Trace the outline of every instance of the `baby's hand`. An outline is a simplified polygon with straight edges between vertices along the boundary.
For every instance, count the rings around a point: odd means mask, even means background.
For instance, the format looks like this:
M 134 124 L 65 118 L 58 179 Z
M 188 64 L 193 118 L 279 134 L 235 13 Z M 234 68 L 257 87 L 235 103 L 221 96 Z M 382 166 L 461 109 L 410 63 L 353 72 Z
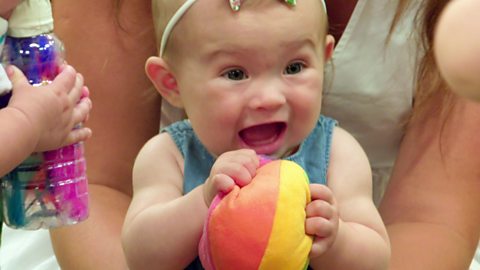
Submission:
M 226 152 L 219 156 L 212 167 L 210 174 L 203 187 L 203 191 L 205 202 L 209 206 L 215 196 L 220 192 L 227 193 L 231 191 L 236 184 L 241 187 L 250 183 L 254 176 L 259 165 L 259 159 L 254 150 L 248 149 L 241 149 L 233 151 Z
M 87 139 L 91 136 L 91 129 L 84 127 L 80 127 L 80 124 L 86 120 L 91 109 L 91 101 L 88 96 L 88 90 L 84 85 L 83 77 L 79 74 L 70 66 L 63 67 L 60 73 L 51 84 L 43 86 L 35 87 L 31 86 L 20 70 L 12 65 L 6 69 L 13 86 L 13 92 L 8 107 L 16 109 L 25 116 L 32 127 L 31 131 L 36 132 L 38 140 L 34 151 L 42 151 L 51 150 Z
M 335 241 L 339 226 L 339 216 L 336 201 L 332 192 L 326 185 L 316 184 L 311 184 L 310 187 L 312 201 L 306 206 L 306 213 L 307 217 L 305 226 L 307 234 L 312 235 L 314 239 L 312 247 L 309 256 L 312 259 L 320 256 L 326 252 L 332 245 Z

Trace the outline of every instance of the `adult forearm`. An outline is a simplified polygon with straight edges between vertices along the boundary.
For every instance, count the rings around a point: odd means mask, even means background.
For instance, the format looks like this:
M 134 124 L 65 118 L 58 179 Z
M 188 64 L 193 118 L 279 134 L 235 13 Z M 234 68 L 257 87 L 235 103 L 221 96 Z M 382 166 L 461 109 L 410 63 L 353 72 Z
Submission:
M 153 89 L 144 71 L 144 64 L 147 57 L 156 53 L 150 5 L 150 1 L 140 0 L 123 1 L 111 0 L 102 1 L 92 0 L 77 1 L 73 0 L 53 0 L 53 12 L 55 19 L 55 32 L 64 43 L 68 62 L 84 75 L 94 107 L 86 124 L 94 130 L 94 136 L 84 144 L 90 188 L 90 216 L 88 220 L 78 225 L 59 229 L 52 232 L 52 237 L 57 258 L 63 269 L 126 269 L 126 262 L 121 243 L 121 230 L 126 212 L 131 199 L 132 188 L 131 175 L 134 159 L 144 143 L 158 132 L 160 104 L 160 98 Z
M 129 266 L 131 270 L 164 269 L 184 269 L 197 255 L 197 248 L 201 235 L 208 209 L 204 202 L 202 188 L 201 186 L 183 196 L 169 202 L 151 206 L 137 213 L 133 216 L 127 216 L 126 222 L 123 229 L 122 239 Z
M 90 217 L 85 221 L 76 225 L 51 230 L 51 235 L 53 247 L 59 263 L 62 269 L 66 270 L 81 269 L 97 270 L 112 269 L 121 270 L 127 268 L 120 240 L 120 233 L 126 211 L 131 198 L 124 194 L 108 187 L 96 185 L 89 185 L 90 203 Z
M 440 225 L 424 223 L 400 223 L 396 224 L 390 224 L 387 228 L 389 233 L 392 246 L 392 255 L 390 270 L 403 270 L 405 269 L 414 270 L 436 269 L 434 270 L 468 269 L 476 247 L 457 233 L 447 227 Z
M 467 269 L 479 240 L 480 226 L 480 197 L 477 193 L 480 189 L 478 148 L 480 144 L 480 106 L 459 98 L 447 118 L 435 117 L 417 120 L 411 123 L 403 140 L 390 182 L 380 207 L 380 212 L 387 226 L 392 246 L 392 269 Z M 434 108 L 441 105 L 441 97 L 436 97 L 433 101 L 437 102 Z

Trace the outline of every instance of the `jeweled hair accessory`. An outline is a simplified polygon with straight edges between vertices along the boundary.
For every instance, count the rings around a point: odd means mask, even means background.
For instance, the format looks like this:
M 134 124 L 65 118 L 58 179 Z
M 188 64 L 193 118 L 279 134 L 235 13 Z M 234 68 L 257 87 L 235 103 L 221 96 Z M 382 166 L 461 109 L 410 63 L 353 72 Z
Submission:
M 162 56 L 164 52 L 165 48 L 167 42 L 171 32 L 177 23 L 186 12 L 197 0 L 186 0 L 183 5 L 179 8 L 169 21 L 166 26 L 162 36 L 160 47 L 160 56 Z M 247 0 L 228 0 L 231 8 L 235 12 L 240 10 L 240 7 L 243 2 Z M 296 0 L 282 0 L 290 6 L 296 6 Z M 321 0 L 323 6 L 326 13 L 326 5 L 324 0 Z
M 230 6 L 233 11 L 238 11 L 240 8 L 241 4 L 241 0 L 229 0 Z

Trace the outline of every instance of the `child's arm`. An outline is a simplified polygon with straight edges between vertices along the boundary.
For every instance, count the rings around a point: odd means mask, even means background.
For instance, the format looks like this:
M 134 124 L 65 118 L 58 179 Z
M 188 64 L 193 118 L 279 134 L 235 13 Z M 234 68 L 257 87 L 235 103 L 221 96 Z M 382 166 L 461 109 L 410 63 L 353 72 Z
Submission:
M 143 270 L 152 269 L 184 269 L 198 254 L 198 245 L 207 213 L 209 204 L 218 190 L 229 191 L 233 186 L 234 182 L 230 182 L 231 178 L 242 179 L 245 183 L 252 179 L 258 165 L 258 159 L 252 150 L 242 150 L 227 153 L 218 157 L 211 171 L 211 175 L 205 184 L 198 187 L 183 195 L 183 158 L 168 134 L 162 133 L 149 141 L 141 150 L 135 162 L 133 174 L 134 195 L 126 217 L 122 232 L 122 241 L 128 264 L 131 270 L 139 269 Z
M 352 136 L 340 128 L 336 128 L 333 134 L 332 148 L 326 186 L 311 184 L 312 201 L 307 207 L 307 213 L 306 232 L 315 236 L 310 257 L 313 269 L 387 269 L 390 256 L 390 247 L 386 229 L 372 199 L 372 177 L 368 160 L 360 145 L 354 140 Z
M 73 130 L 74 126 L 86 120 L 91 107 L 91 102 L 88 96 L 88 91 L 83 85 L 83 79 L 73 68 L 68 66 L 64 68 L 56 79 L 50 85 L 38 87 L 30 86 L 21 72 L 13 66 L 6 69 L 12 82 L 13 88 L 12 96 L 7 107 L 0 109 L 0 140 L 2 147 L 0 154 L 0 175 L 4 175 L 24 160 L 31 152 L 50 150 L 87 139 L 91 134 L 90 128 L 83 127 Z M 84 92 L 86 97 L 80 98 Z
M 434 52 L 439 69 L 442 75 L 453 91 L 462 96 L 480 102 L 480 37 L 477 33 L 480 28 L 480 18 L 478 15 L 480 11 L 480 1 L 476 0 L 458 0 L 456 1 L 451 1 L 445 8 L 438 21 L 434 38 Z

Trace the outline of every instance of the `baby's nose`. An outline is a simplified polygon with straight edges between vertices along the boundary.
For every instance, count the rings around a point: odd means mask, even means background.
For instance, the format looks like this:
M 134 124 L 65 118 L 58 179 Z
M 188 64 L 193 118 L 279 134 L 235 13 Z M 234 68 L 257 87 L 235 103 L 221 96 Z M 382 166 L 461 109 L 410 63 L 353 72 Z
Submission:
M 250 106 L 254 109 L 274 109 L 281 106 L 286 103 L 286 100 L 284 88 L 285 86 L 278 82 L 273 82 L 268 84 L 264 84 L 253 90 L 254 92 L 251 99 Z

